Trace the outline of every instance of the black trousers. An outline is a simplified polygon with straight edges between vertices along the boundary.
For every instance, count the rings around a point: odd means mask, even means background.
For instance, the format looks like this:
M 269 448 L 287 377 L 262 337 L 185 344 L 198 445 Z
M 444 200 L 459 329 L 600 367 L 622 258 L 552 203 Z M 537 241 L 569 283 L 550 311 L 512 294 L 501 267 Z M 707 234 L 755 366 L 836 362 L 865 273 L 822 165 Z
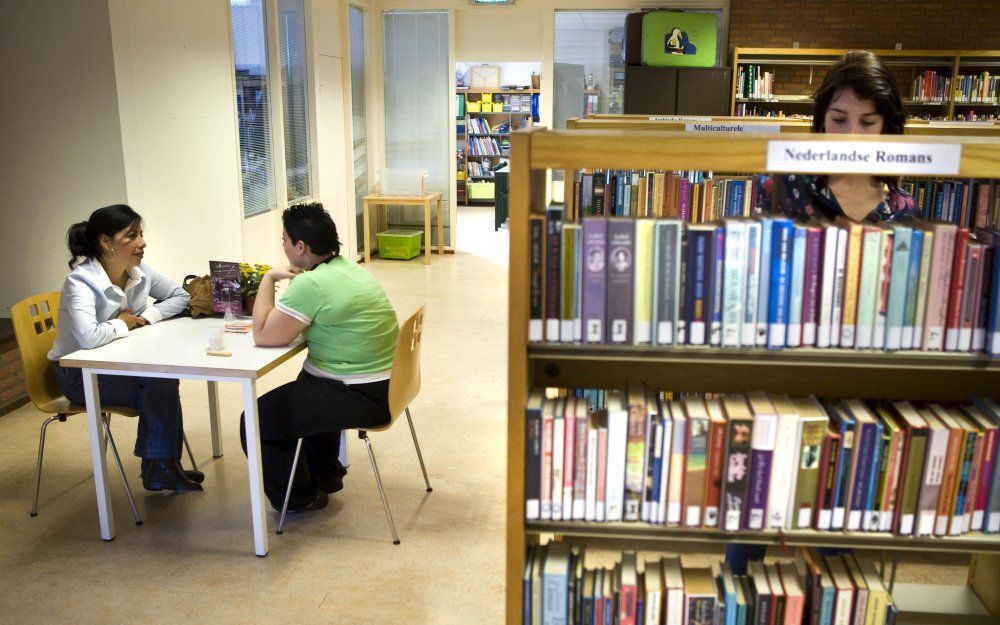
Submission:
M 366 384 L 347 385 L 338 381 L 314 376 L 302 370 L 296 380 L 262 395 L 258 400 L 264 490 L 272 506 L 279 511 L 282 507 L 298 438 L 303 437 L 303 451 L 298 464 L 289 501 L 290 506 L 304 505 L 312 500 L 317 493 L 316 478 L 344 477 L 346 470 L 339 461 L 341 430 L 352 428 L 377 427 L 390 421 L 388 402 L 388 380 Z M 245 413 L 241 418 L 241 443 L 246 454 Z

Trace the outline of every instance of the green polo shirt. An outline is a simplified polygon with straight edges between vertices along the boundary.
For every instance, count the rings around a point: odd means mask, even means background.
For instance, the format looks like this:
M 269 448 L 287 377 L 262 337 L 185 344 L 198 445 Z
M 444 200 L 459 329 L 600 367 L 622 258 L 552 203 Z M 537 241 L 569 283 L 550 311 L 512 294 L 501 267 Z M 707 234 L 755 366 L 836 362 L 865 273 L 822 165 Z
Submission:
M 364 269 L 354 262 L 342 257 L 335 258 L 299 275 L 292 280 L 276 305 L 277 309 L 309 325 L 303 333 L 308 346 L 307 363 L 324 372 L 337 376 L 347 376 L 380 372 L 391 369 L 399 330 L 396 315 L 381 285 Z

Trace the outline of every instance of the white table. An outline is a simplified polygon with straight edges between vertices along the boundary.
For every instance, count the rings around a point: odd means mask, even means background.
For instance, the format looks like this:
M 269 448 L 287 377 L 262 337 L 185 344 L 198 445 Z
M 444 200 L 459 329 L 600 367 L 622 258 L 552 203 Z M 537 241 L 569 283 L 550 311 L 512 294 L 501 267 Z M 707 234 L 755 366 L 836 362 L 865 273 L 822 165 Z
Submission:
M 98 348 L 77 351 L 60 359 L 60 366 L 82 368 L 101 535 L 104 540 L 114 539 L 115 531 L 107 472 L 105 436 L 98 420 L 101 408 L 96 375 L 103 374 L 200 380 L 207 381 L 214 457 L 222 456 L 218 382 L 233 382 L 241 385 L 246 423 L 246 435 L 255 555 L 264 556 L 268 553 L 267 526 L 262 477 L 256 380 L 305 348 L 301 337 L 288 346 L 270 348 L 254 346 L 252 334 L 225 333 L 225 348 L 233 353 L 231 357 L 207 356 L 207 327 L 223 325 L 220 319 L 175 318 L 135 330 L 127 337 Z

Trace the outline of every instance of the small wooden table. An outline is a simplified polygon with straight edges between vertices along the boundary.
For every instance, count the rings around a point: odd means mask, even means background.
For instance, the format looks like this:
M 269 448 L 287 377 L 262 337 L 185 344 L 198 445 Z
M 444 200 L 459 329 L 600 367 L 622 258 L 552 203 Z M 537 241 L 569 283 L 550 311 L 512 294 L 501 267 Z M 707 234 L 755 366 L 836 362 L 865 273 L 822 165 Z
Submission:
M 369 205 L 382 206 L 395 205 L 424 206 L 424 239 L 425 251 L 424 264 L 429 266 L 431 257 L 431 243 L 430 239 L 431 227 L 431 204 L 436 201 L 437 211 L 437 254 L 443 254 L 443 215 L 442 192 L 428 192 L 421 194 L 394 194 L 372 193 L 363 197 L 363 214 L 364 258 L 365 263 L 369 263 L 371 254 Z

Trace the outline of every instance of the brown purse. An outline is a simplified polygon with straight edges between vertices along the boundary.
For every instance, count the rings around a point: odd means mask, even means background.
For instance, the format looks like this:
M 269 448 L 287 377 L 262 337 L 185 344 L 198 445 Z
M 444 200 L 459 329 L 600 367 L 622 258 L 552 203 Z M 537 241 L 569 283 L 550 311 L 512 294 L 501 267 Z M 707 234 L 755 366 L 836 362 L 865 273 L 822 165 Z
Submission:
M 193 318 L 197 318 L 203 315 L 211 316 L 213 313 L 212 300 L 212 284 L 210 275 L 201 276 L 189 275 L 184 278 L 183 287 L 188 293 L 190 297 L 188 310 Z

